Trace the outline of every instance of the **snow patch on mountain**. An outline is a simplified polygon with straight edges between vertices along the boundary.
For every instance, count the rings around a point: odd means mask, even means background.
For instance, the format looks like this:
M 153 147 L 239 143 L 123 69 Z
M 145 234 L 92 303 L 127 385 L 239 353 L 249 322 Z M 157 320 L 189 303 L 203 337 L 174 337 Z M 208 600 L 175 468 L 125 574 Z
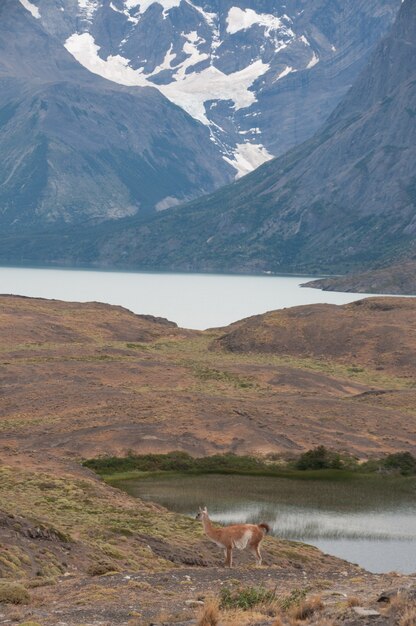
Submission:
M 109 55 L 105 60 L 100 58 L 98 54 L 100 47 L 96 44 L 94 39 L 90 33 L 83 33 L 81 34 L 74 34 L 67 39 L 65 43 L 65 47 L 74 57 L 78 62 L 91 72 L 116 83 L 128 86 L 148 86 L 149 84 L 141 69 L 137 70 L 132 69 L 128 64 L 128 60 L 120 55 Z
M 167 85 L 156 86 L 170 100 L 181 107 L 193 117 L 204 124 L 209 126 L 210 122 L 206 116 L 205 103 L 212 100 L 232 100 L 235 111 L 249 106 L 256 102 L 256 94 L 249 89 L 257 79 L 269 69 L 269 65 L 259 59 L 241 70 L 230 74 L 224 73 L 212 65 L 198 73 L 187 74 Z
M 190 0 L 185 0 L 189 6 L 190 5 L 193 8 L 199 13 L 201 14 L 204 19 L 208 24 L 210 26 L 215 29 L 215 25 L 218 18 L 218 15 L 215 13 L 206 11 L 203 8 L 196 5 Z
M 274 158 L 262 144 L 247 143 L 237 144 L 236 149 L 234 152 L 234 157 L 230 158 L 225 156 L 224 160 L 234 167 L 237 171 L 236 179 L 240 178 L 270 159 Z
M 78 5 L 84 18 L 90 20 L 93 18 L 94 14 L 97 9 L 99 5 L 99 4 L 98 0 L 78 0 Z
M 233 102 L 235 110 L 247 107 L 256 101 L 255 93 L 249 89 L 257 79 L 269 69 L 269 65 L 260 60 L 255 61 L 242 70 L 229 74 L 224 73 L 212 65 L 199 72 L 185 74 L 186 69 L 198 62 L 207 58 L 196 50 L 197 34 L 192 32 L 186 35 L 187 41 L 184 45 L 184 51 L 190 55 L 186 62 L 177 71 L 172 82 L 166 85 L 157 85 L 149 81 L 142 68 L 136 69 L 130 68 L 128 60 L 120 55 L 110 55 L 104 60 L 98 55 L 99 47 L 90 33 L 72 34 L 65 42 L 65 47 L 74 57 L 81 64 L 90 71 L 116 83 L 128 86 L 150 86 L 156 88 L 172 102 L 182 108 L 193 117 L 209 127 L 210 123 L 206 115 L 205 102 L 212 100 L 228 100 Z M 162 65 L 169 64 L 169 57 L 165 58 Z
M 151 74 L 150 73 L 148 77 L 155 76 L 161 72 L 166 70 L 170 70 L 171 68 L 172 61 L 177 57 L 176 53 L 173 53 L 173 44 L 171 44 L 161 64 L 155 68 Z
M 311 59 L 308 64 L 307 63 L 306 69 L 309 69 L 313 67 L 318 63 L 319 63 L 319 57 L 317 56 L 315 52 L 314 51 Z
M 145 13 L 149 7 L 155 4 L 160 5 L 163 9 L 164 15 L 171 9 L 180 5 L 182 0 L 142 0 L 138 2 L 134 0 L 126 0 L 126 6 L 130 9 L 139 6 L 140 13 Z
M 205 42 L 204 38 L 199 37 L 196 31 L 192 31 L 188 34 L 182 33 L 182 35 L 186 40 L 183 46 L 183 51 L 188 57 L 181 65 L 175 75 L 175 80 L 183 80 L 187 72 L 187 69 L 209 58 L 208 53 L 201 53 L 198 49 L 198 45 Z
M 287 30 L 280 18 L 271 14 L 258 14 L 253 10 L 248 8 L 243 10 L 238 7 L 232 7 L 229 11 L 226 19 L 227 23 L 227 33 L 234 34 L 242 30 L 248 29 L 257 24 L 266 28 L 266 35 L 272 30 L 279 30 L 284 28 Z
M 127 18 L 128 21 L 136 25 L 137 25 L 139 21 L 137 17 L 131 16 L 129 10 L 127 9 L 122 10 L 116 7 L 113 2 L 110 2 L 110 7 L 113 11 L 123 15 Z
M 40 12 L 38 7 L 36 6 L 28 0 L 20 0 L 20 1 L 24 8 L 30 12 L 34 18 L 39 19 L 41 18 Z
M 273 83 L 283 78 L 292 72 L 295 71 L 292 66 L 286 66 L 286 68 L 279 73 L 273 80 Z
M 171 196 L 167 196 L 161 200 L 155 205 L 155 209 L 157 212 L 164 211 L 177 205 L 180 204 L 181 200 L 175 197 Z

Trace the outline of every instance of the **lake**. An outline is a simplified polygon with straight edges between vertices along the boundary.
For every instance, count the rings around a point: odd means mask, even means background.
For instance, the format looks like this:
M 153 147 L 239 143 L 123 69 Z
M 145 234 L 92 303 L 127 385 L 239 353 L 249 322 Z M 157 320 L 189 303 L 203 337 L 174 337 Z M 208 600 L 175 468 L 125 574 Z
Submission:
M 319 303 L 342 304 L 363 298 L 365 294 L 326 292 L 309 288 L 301 288 L 300 284 L 316 277 L 304 276 L 256 276 L 122 272 L 58 269 L 0 268 L 0 293 L 82 302 L 95 301 L 122 306 L 136 313 L 165 317 L 185 328 L 200 329 L 227 325 L 242 318 L 272 310 L 306 304 Z
M 173 475 L 165 477 L 155 477 L 113 482 L 113 485 L 125 490 L 132 495 L 161 504 L 171 510 L 194 517 L 199 506 L 206 505 L 213 520 L 222 524 L 239 523 L 257 523 L 264 521 L 270 524 L 273 534 L 286 539 L 302 541 L 316 546 L 325 552 L 358 564 L 372 572 L 379 573 L 393 571 L 413 574 L 416 570 L 416 482 L 409 479 L 385 479 L 378 476 L 341 481 L 319 480 L 304 480 L 268 477 L 209 475 L 200 476 Z

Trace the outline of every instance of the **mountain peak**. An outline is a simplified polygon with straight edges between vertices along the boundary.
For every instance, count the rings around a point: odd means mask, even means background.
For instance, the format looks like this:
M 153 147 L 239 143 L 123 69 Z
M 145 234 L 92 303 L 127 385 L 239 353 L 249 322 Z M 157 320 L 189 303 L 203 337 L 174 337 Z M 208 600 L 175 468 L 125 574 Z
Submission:
M 374 46 L 394 19 L 401 0 L 346 0 L 342 4 L 331 0 L 294 0 L 289 5 L 283 0 L 237 0 L 220 4 L 217 0 L 60 0 L 59 4 L 44 0 L 4 0 L 0 5 L 0 149 L 5 157 L 0 175 L 0 222 L 3 230 L 20 231 L 82 223 L 121 219 L 137 215 L 141 219 L 210 192 L 250 171 L 310 137 L 348 90 Z

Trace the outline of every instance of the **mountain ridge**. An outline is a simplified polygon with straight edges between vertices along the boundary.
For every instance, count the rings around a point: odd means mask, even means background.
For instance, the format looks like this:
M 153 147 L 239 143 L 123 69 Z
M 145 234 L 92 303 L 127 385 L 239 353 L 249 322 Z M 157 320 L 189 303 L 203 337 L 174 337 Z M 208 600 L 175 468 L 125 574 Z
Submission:
M 314 137 L 281 157 L 264 165 L 241 180 L 191 204 L 141 224 L 133 219 L 117 226 L 112 232 L 97 231 L 92 262 L 99 265 L 192 271 L 278 272 L 285 271 L 333 272 L 368 266 L 384 257 L 394 259 L 405 255 L 416 234 L 415 196 L 416 96 L 416 70 L 412 61 L 416 47 L 416 5 L 404 0 L 393 30 L 379 45 L 370 62 L 345 98 Z M 67 258 L 82 258 L 82 246 L 72 250 Z
M 167 198 L 174 198 L 178 195 L 184 200 L 228 181 L 232 171 L 216 154 L 208 132 L 181 109 L 170 103 L 154 88 L 148 87 L 141 89 L 117 85 L 91 73 L 77 63 L 59 42 L 44 31 L 38 19 L 32 17 L 21 4 L 7 0 L 1 5 L 3 35 L 1 42 L 0 79 L 4 86 L 0 100 L 1 119 L 0 144 L 6 157 L 0 174 L 2 215 L 1 222 L 4 229 L 23 231 L 33 226 L 81 221 L 86 218 L 100 219 L 121 217 L 150 209 Z M 23 195 L 27 184 L 33 187 L 29 200 Z M 32 171 L 31 152 L 35 152 L 37 172 Z M 164 122 L 154 125 L 155 110 Z
M 398 11 L 399 0 L 348 0 L 342 6 L 329 0 L 279 2 L 242 0 L 219 3 L 213 0 L 179 0 L 164 2 L 121 0 L 63 0 L 58 4 L 43 0 L 4 0 L 1 5 L 0 40 L 1 119 L 0 148 L 5 157 L 0 176 L 0 225 L 2 230 L 20 234 L 85 222 L 115 221 L 124 217 L 163 211 L 220 187 L 305 138 L 335 106 Z

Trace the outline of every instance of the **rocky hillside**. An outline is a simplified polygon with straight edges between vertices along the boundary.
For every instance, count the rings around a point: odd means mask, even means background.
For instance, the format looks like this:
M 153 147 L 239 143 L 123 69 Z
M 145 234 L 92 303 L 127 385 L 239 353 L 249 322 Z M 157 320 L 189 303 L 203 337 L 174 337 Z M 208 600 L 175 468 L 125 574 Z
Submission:
M 381 371 L 385 369 L 404 375 L 413 375 L 416 368 L 416 303 L 414 299 L 375 298 L 356 301 L 350 304 L 340 306 L 324 304 L 320 305 L 308 305 L 275 311 L 243 320 L 234 324 L 213 343 L 215 348 L 238 353 L 257 352 L 270 354 L 289 355 L 300 358 L 328 359 L 348 365 L 359 363 L 361 367 L 371 367 Z
M 295 270 L 344 272 L 350 268 L 367 266 L 386 257 L 393 259 L 405 254 L 414 240 L 416 229 L 415 163 L 416 129 L 416 67 L 413 61 L 416 50 L 416 4 L 410 0 L 405 0 L 393 29 L 377 48 L 370 63 L 321 130 L 310 140 L 278 159 L 266 164 L 242 180 L 203 199 L 142 224 L 134 218 L 111 229 L 104 228 L 75 241 L 42 240 L 42 252 L 50 260 L 65 262 L 86 261 L 96 264 L 148 268 L 194 270 L 272 271 Z M 28 258 L 36 257 L 38 244 L 28 244 L 25 253 Z M 5 243 L 17 250 L 19 242 Z
M 410 299 L 371 299 L 344 306 L 314 305 L 267 313 L 234 324 L 226 328 L 201 332 L 183 330 L 166 321 L 136 315 L 119 307 L 93 303 L 80 304 L 7 296 L 0 297 L 0 341 L 2 348 L 0 426 L 0 449 L 30 454 L 34 449 L 41 458 L 86 458 L 107 454 L 123 455 L 130 450 L 140 453 L 182 450 L 196 456 L 226 452 L 239 454 L 270 453 L 295 454 L 321 443 L 332 449 L 345 449 L 361 457 L 395 451 L 416 451 L 415 433 L 409 421 L 415 406 L 415 301 Z
M 342 3 L 325 0 L 278 2 L 226 2 L 178 0 L 134 2 L 130 0 L 61 0 L 58 4 L 47 0 L 3 0 L 0 7 L 0 149 L 4 157 L 0 177 L 0 222 L 3 232 L 21 233 L 64 224 L 87 224 L 166 209 L 219 187 L 310 136 L 338 103 L 394 19 L 401 0 L 349 0 Z M 42 258 L 40 241 L 37 255 Z
M 335 626 L 412 626 L 416 612 L 414 597 L 416 576 L 376 575 L 302 543 L 267 536 L 263 543 L 263 566 L 255 568 L 251 553 L 237 553 L 233 570 L 222 567 L 223 552 L 203 535 L 201 523 L 111 487 L 81 464 L 83 458 L 114 453 L 184 450 L 198 454 L 223 451 L 278 452 L 291 455 L 317 443 L 346 448 L 362 456 L 391 451 L 415 451 L 416 443 L 412 420 L 415 410 L 414 369 L 409 371 L 416 306 L 412 299 L 370 299 L 345 307 L 304 307 L 267 314 L 203 333 L 184 330 L 165 320 L 136 315 L 122 308 L 95 303 L 72 303 L 8 296 L 0 296 L 0 386 L 0 609 L 2 622 L 30 626 L 127 624 L 131 626 L 214 624 L 248 626 L 330 625 Z M 378 488 L 385 493 L 386 482 L 412 497 L 415 488 L 411 478 L 383 478 Z M 247 604 L 259 587 L 267 592 L 268 601 Z M 218 605 L 225 594 L 242 599 L 236 606 Z M 352 341 L 354 327 L 367 341 Z M 329 342 L 335 332 L 342 345 Z M 385 603 L 376 602 L 382 591 Z
M 401 263 L 381 268 L 360 273 L 337 277 L 321 279 L 307 283 L 304 286 L 316 288 L 331 291 L 335 291 L 363 293 L 406 295 L 416 295 L 416 262 L 413 258 Z

